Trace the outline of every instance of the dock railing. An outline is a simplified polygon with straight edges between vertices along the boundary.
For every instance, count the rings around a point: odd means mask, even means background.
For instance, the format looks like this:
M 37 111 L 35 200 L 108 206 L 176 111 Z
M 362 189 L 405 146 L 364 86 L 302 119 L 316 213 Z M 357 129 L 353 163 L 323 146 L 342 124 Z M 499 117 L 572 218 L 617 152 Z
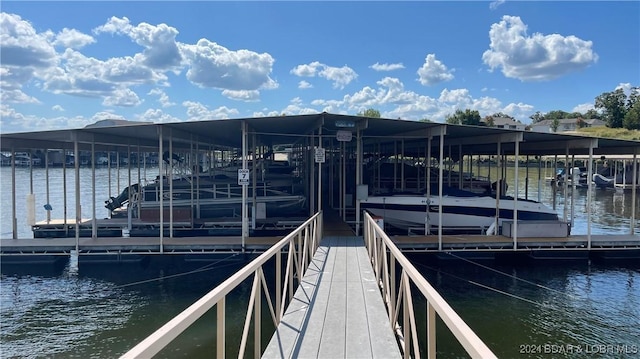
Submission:
M 254 356 L 259 359 L 262 349 L 261 337 L 262 297 L 264 293 L 275 327 L 279 324 L 286 308 L 294 294 L 294 282 L 298 282 L 308 267 L 319 244 L 322 232 L 322 212 L 318 212 L 269 249 L 183 311 L 122 356 L 121 358 L 150 358 L 159 352 L 192 324 L 215 306 L 216 310 L 216 358 L 225 358 L 226 338 L 225 332 L 226 296 L 249 277 L 253 275 L 253 283 L 243 329 L 238 357 L 244 357 L 253 315 Z M 275 296 L 272 300 L 262 266 L 275 257 Z M 286 250 L 287 254 L 285 270 L 282 274 L 282 255 Z
M 410 262 L 369 214 L 365 212 L 364 230 L 364 239 L 387 310 L 392 328 L 396 332 L 404 358 L 421 358 L 420 352 L 416 318 L 414 311 L 412 285 L 423 295 L 427 302 L 426 315 L 426 353 L 428 358 L 436 358 L 436 315 L 438 315 L 471 357 L 486 359 L 497 357 L 428 282 Z M 396 271 L 397 267 L 401 270 L 400 281 L 397 282 Z

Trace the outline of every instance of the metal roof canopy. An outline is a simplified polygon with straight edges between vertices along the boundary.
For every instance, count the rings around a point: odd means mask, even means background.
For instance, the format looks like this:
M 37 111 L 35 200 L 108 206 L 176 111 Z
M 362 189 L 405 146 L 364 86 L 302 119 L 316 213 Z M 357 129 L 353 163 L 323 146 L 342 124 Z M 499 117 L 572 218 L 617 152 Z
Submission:
M 405 155 L 424 156 L 427 137 L 431 137 L 432 154 L 437 153 L 440 132 L 445 131 L 444 140 L 445 152 L 456 156 L 461 149 L 463 154 L 484 155 L 496 155 L 498 140 L 505 155 L 515 154 L 515 141 L 521 137 L 519 152 L 521 156 L 532 155 L 588 155 L 590 146 L 594 146 L 594 155 L 633 155 L 640 147 L 640 141 L 635 141 L 501 129 L 478 126 L 471 126 L 364 117 L 324 113 L 318 114 L 170 123 L 157 124 L 151 123 L 74 129 L 0 134 L 0 150 L 71 149 L 77 138 L 80 150 L 90 150 L 93 142 L 97 151 L 108 151 L 123 150 L 130 146 L 152 151 L 159 147 L 159 129 L 162 128 L 164 142 L 168 143 L 170 137 L 175 151 L 187 150 L 197 143 L 202 148 L 242 148 L 241 123 L 247 122 L 250 134 L 256 134 L 260 143 L 270 145 L 298 143 L 301 139 L 318 133 L 321 127 L 323 138 L 331 138 L 340 130 L 355 130 L 360 127 L 364 145 L 389 144 L 402 139 L 405 144 Z

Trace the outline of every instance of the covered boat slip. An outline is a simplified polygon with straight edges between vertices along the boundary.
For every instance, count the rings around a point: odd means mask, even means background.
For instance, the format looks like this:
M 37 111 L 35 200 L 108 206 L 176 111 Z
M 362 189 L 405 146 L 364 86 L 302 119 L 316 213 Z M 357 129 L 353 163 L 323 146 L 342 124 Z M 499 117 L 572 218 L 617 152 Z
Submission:
M 130 216 L 134 219 L 126 222 L 129 230 L 137 218 L 157 222 L 160 228 L 168 227 L 167 237 L 173 237 L 174 226 L 179 228 L 183 223 L 220 222 L 218 218 L 200 218 L 197 193 L 202 192 L 198 181 L 199 175 L 210 170 L 235 168 L 238 174 L 239 195 L 243 203 L 231 222 L 240 225 L 242 241 L 248 238 L 253 227 L 252 213 L 259 213 L 260 205 L 249 193 L 257 193 L 267 170 L 262 164 L 274 159 L 274 152 L 281 151 L 287 153 L 292 176 L 299 182 L 305 201 L 300 217 L 307 217 L 321 209 L 333 209 L 359 233 L 361 224 L 361 202 L 370 197 L 390 192 L 443 193 L 444 186 L 473 191 L 492 191 L 497 198 L 506 193 L 502 186 L 490 187 L 492 183 L 508 182 L 509 195 L 514 197 L 515 207 L 512 215 L 518 219 L 518 198 L 527 197 L 527 188 L 519 188 L 518 179 L 523 173 L 521 162 L 540 167 L 543 156 L 558 158 L 566 167 L 577 155 L 590 157 L 588 172 L 593 174 L 592 163 L 602 156 L 631 155 L 629 163 L 636 168 L 639 142 L 481 127 L 373 118 L 320 113 L 321 114 L 154 124 L 133 123 L 119 126 L 88 126 L 82 129 L 2 134 L 0 150 L 7 152 L 27 152 L 44 156 L 45 171 L 50 171 L 46 158 L 51 150 L 62 150 L 78 160 L 84 153 L 92 172 L 92 207 L 80 206 L 80 160 L 72 162 L 76 180 L 75 186 L 66 189 L 75 192 L 75 218 L 55 218 L 64 223 L 77 223 L 69 235 L 80 237 L 82 218 L 90 218 L 91 237 L 97 239 L 100 225 L 108 226 L 106 220 L 98 220 L 97 210 L 103 210 L 103 201 L 119 194 L 122 189 L 142 182 L 141 167 L 148 172 L 146 158 L 158 158 L 156 188 L 161 195 L 155 197 L 158 208 L 150 219 L 135 211 L 147 205 L 125 207 L 124 217 Z M 98 152 L 128 159 L 126 165 L 108 165 L 109 173 L 127 171 L 128 183 L 116 189 L 110 187 L 108 193 L 96 193 L 96 179 L 94 163 Z M 192 194 L 189 199 L 179 198 L 190 203 L 187 211 L 173 203 L 176 195 L 170 175 L 184 177 Z M 473 176 L 473 163 L 479 163 L 488 159 L 495 167 L 496 178 L 480 178 Z M 23 200 L 18 201 L 15 192 L 15 166 L 13 170 L 12 217 L 12 237 L 18 239 L 18 217 L 16 207 L 22 205 Z M 60 193 L 61 188 L 50 188 L 50 183 L 32 183 L 31 192 L 34 186 L 46 187 L 47 199 L 38 198 L 33 207 L 40 209 L 52 193 Z M 442 224 L 436 220 L 430 223 L 433 233 L 440 238 L 445 235 Z M 433 205 L 434 218 L 442 218 L 442 204 Z M 507 165 L 515 169 L 515 178 L 504 178 Z M 514 226 L 509 235 L 517 242 L 519 226 Z M 51 213 L 38 212 L 34 215 L 39 222 Z M 629 232 L 634 235 L 635 228 L 634 207 Z M 183 161 L 180 167 L 170 154 Z M 162 243 L 165 232 L 157 231 Z M 132 202 L 135 196 L 127 195 L 126 201 Z M 273 214 L 262 213 L 267 221 Z M 62 191 L 67 208 L 67 193 Z M 161 160 L 165 152 L 169 161 Z M 587 236 L 591 236 L 590 220 Z

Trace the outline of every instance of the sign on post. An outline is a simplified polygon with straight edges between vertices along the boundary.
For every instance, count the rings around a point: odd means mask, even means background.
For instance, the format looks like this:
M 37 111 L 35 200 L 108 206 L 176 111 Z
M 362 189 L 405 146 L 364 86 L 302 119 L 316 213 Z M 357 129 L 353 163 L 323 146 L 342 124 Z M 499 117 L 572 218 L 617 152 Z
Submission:
M 249 185 L 250 178 L 249 173 L 249 169 L 238 169 L 238 185 Z
M 325 149 L 320 147 L 316 147 L 315 150 L 315 162 L 318 163 L 325 163 L 326 157 L 325 153 Z

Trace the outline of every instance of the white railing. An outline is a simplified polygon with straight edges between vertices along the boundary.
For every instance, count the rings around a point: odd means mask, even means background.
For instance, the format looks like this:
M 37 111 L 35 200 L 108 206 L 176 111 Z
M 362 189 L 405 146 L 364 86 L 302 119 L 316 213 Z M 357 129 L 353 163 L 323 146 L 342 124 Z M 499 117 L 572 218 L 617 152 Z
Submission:
M 216 351 L 217 358 L 225 358 L 226 337 L 225 332 L 225 298 L 231 291 L 248 278 L 253 275 L 253 284 L 245 319 L 238 357 L 244 357 L 251 322 L 253 322 L 254 342 L 254 356 L 259 359 L 262 350 L 261 335 L 261 307 L 263 290 L 275 327 L 279 324 L 289 301 L 293 298 L 294 290 L 294 281 L 299 281 L 308 267 L 320 242 L 322 230 L 322 211 L 313 216 L 265 252 L 186 309 L 122 356 L 121 358 L 149 358 L 155 355 L 192 324 L 216 305 L 217 309 L 216 328 Z M 275 256 L 275 297 L 272 301 L 262 267 Z M 282 273 L 282 255 L 286 250 L 287 254 L 285 273 Z
M 438 315 L 471 357 L 487 359 L 496 357 L 493 353 L 427 281 L 403 254 L 371 217 L 369 213 L 365 213 L 365 241 L 378 283 L 380 287 L 389 316 L 391 324 L 399 340 L 401 350 L 405 358 L 420 358 L 420 354 L 416 320 L 414 312 L 412 283 L 424 297 L 427 303 L 426 319 L 426 340 L 427 358 L 436 358 L 436 315 Z M 396 271 L 397 266 L 401 271 L 400 282 L 397 282 Z

